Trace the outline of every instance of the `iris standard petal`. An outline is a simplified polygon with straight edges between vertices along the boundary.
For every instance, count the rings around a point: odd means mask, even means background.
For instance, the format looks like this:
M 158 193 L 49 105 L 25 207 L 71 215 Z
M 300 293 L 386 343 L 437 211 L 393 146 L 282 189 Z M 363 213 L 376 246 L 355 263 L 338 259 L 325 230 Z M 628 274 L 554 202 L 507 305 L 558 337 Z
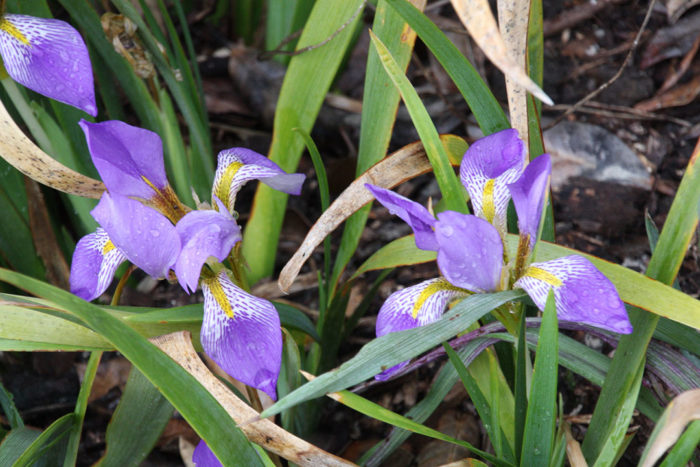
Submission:
M 415 234 L 415 242 L 419 249 L 436 251 L 438 248 L 433 227 L 436 221 L 433 215 L 424 207 L 420 204 L 412 201 L 390 190 L 369 184 L 365 184 L 365 186 L 383 206 L 387 208 L 391 214 L 396 215 L 406 222 L 411 227 Z
M 213 194 L 224 202 L 229 210 L 233 213 L 236 194 L 244 184 L 251 180 L 258 179 L 272 188 L 290 194 L 299 195 L 306 175 L 298 173 L 288 174 L 277 165 L 266 157 L 254 151 L 244 148 L 232 148 L 219 152 L 218 157 L 218 163 L 213 186 Z
M 93 116 L 97 116 L 97 108 L 95 103 L 93 78 L 91 64 L 87 48 L 81 36 L 74 28 L 64 21 L 14 14 L 5 14 L 0 19 L 0 52 L 7 72 L 17 82 L 43 95 L 81 109 Z
M 506 220 L 507 206 L 511 195 L 506 185 L 516 182 L 523 170 L 526 156 L 524 143 L 519 139 L 517 130 L 507 129 L 482 138 L 473 143 L 466 152 L 460 167 L 460 177 L 471 198 L 472 204 L 476 215 L 494 224 L 501 234 L 506 234 Z
M 181 246 L 180 254 L 175 265 L 175 270 L 179 283 L 188 293 L 196 290 L 202 266 L 211 255 L 221 261 L 227 257 L 232 248 L 241 238 L 240 229 L 229 212 L 224 209 L 218 212 L 213 210 L 193 211 L 187 214 L 177 223 L 176 228 L 180 238 Z
M 149 200 L 168 186 L 164 165 L 161 139 L 156 133 L 115 120 L 96 123 L 81 120 L 79 123 L 85 134 L 88 146 L 93 162 L 110 193 Z
M 518 218 L 518 225 L 521 235 L 529 235 L 529 247 L 532 249 L 536 241 L 545 200 L 547 195 L 551 171 L 551 162 L 549 154 L 543 154 L 531 162 L 525 169 L 522 175 L 515 183 L 508 185 Z
M 222 467 L 221 463 L 208 446 L 204 440 L 200 440 L 193 453 L 192 460 L 196 467 Z
M 540 309 L 544 309 L 549 289 L 553 287 L 558 315 L 559 319 L 587 324 L 622 334 L 629 334 L 633 330 L 625 308 L 613 284 L 588 260 L 578 255 L 572 255 L 540 263 L 533 263 L 517 281 L 514 285 L 525 290 Z
M 180 239 L 175 227 L 168 219 L 157 211 L 144 205 L 140 202 L 123 196 L 110 194 L 105 192 L 97 206 L 91 211 L 92 215 L 107 233 L 112 241 L 125 255 L 131 262 L 153 277 L 165 277 L 177 259 L 180 251 Z
M 500 235 L 493 226 L 484 220 L 472 215 L 467 215 L 452 211 L 447 211 L 438 214 L 438 220 L 435 226 L 435 235 L 439 247 L 437 257 L 438 266 L 443 276 L 451 283 L 461 288 L 476 292 L 489 292 L 499 289 L 503 259 L 503 246 Z
M 116 270 L 120 264 L 126 260 L 126 256 L 112 243 L 104 229 L 98 227 L 94 233 L 87 235 L 80 239 L 73 254 L 70 276 L 70 289 L 72 293 L 86 300 L 91 301 L 103 294 L 112 281 Z
M 441 278 L 437 278 L 422 282 L 413 286 L 395 292 L 389 296 L 382 306 L 377 316 L 376 329 L 376 336 L 380 337 L 387 334 L 426 325 L 436 321 L 440 318 L 450 303 L 456 299 L 467 296 L 469 292 L 458 288 Z M 386 380 L 399 369 L 406 365 L 407 361 L 394 366 L 374 377 L 379 380 Z
M 276 386 L 281 364 L 282 338 L 279 316 L 271 302 L 252 295 L 239 288 L 230 280 L 225 271 L 201 279 L 204 295 L 204 317 L 201 330 L 200 339 L 205 352 L 227 373 L 234 378 L 252 387 L 262 390 L 274 400 L 276 399 Z

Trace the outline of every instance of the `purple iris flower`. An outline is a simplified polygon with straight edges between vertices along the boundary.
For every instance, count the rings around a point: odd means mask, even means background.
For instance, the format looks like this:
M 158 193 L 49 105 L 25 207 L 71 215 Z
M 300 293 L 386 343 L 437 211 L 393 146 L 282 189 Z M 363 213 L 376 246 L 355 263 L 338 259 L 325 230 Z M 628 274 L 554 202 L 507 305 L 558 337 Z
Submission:
M 212 189 L 213 197 L 218 197 L 230 211 L 234 212 L 235 197 L 242 186 L 249 181 L 257 179 L 274 189 L 290 194 L 299 195 L 305 178 L 305 174 L 288 174 L 277 165 L 266 157 L 249 149 L 236 147 L 222 151 L 218 155 L 218 164 Z
M 275 390 L 281 362 L 282 338 L 279 317 L 274 307 L 269 301 L 253 296 L 233 283 L 222 264 L 241 237 L 240 230 L 231 213 L 234 204 L 227 205 L 218 197 L 222 192 L 231 204 L 241 186 L 258 174 L 273 185 L 289 193 L 299 193 L 305 176 L 301 174 L 288 174 L 261 155 L 238 147 L 221 154 L 244 154 L 237 158 L 220 157 L 213 199 L 215 209 L 191 210 L 183 206 L 168 183 L 164 168 L 161 140 L 155 133 L 116 121 L 93 124 L 83 121 L 79 124 L 84 130 L 93 161 L 107 188 L 100 201 L 91 213 L 100 226 L 96 232 L 81 239 L 75 250 L 71 270 L 71 291 L 82 298 L 92 300 L 100 296 L 109 285 L 119 264 L 127 259 L 154 278 L 169 277 L 173 271 L 184 290 L 191 294 L 201 282 L 204 293 L 204 317 L 200 336 L 205 352 L 231 376 L 276 398 Z
M 16 81 L 32 90 L 51 98 L 78 108 L 93 116 L 97 116 L 97 108 L 95 102 L 92 70 L 87 48 L 80 34 L 66 22 L 54 19 L 48 19 L 16 14 L 3 14 L 0 18 L 0 54 L 9 75 Z
M 528 247 L 525 254 L 529 256 L 537 238 L 551 173 L 551 162 L 548 154 L 540 156 L 524 169 L 523 145 L 515 130 L 505 130 L 476 141 L 466 153 L 461 166 L 461 179 L 471 197 L 477 216 L 450 211 L 439 213 L 437 220 L 422 206 L 384 188 L 366 185 L 378 201 L 409 224 L 416 235 L 416 246 L 437 251 L 437 262 L 442 278 L 429 280 L 396 292 L 387 299 L 379 312 L 376 331 L 378 336 L 424 325 L 437 320 L 452 302 L 472 293 L 482 293 L 508 289 L 511 264 L 505 264 L 502 236 L 505 232 L 507 205 L 512 195 L 521 231 L 521 239 Z M 525 290 L 543 311 L 549 290 L 553 287 L 559 319 L 588 324 L 614 332 L 626 334 L 633 332 L 625 308 L 613 284 L 585 258 L 575 255 L 529 265 L 511 286 Z M 388 379 L 405 362 L 376 375 L 376 379 Z
M 200 440 L 193 453 L 192 460 L 196 467 L 222 467 L 221 463 L 211 450 L 207 444 L 204 440 Z

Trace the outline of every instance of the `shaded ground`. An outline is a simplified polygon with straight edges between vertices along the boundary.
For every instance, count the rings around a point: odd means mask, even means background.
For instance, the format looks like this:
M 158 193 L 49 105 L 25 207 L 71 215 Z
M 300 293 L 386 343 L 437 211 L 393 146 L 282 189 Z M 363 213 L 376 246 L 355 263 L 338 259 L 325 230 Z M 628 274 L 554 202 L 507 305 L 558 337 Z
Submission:
M 671 24 L 662 5 L 657 6 L 627 71 L 599 97 L 565 120 L 572 126 L 544 137 L 548 148 L 567 175 L 558 182 L 553 195 L 557 242 L 644 271 L 650 253 L 644 227 L 645 211 L 661 227 L 700 130 L 700 59 L 695 57 L 700 29 L 700 11 L 691 9 Z M 585 0 L 545 1 L 545 90 L 558 105 L 544 111 L 543 126 L 549 125 L 569 107 L 612 77 L 621 66 L 646 13 L 647 2 L 599 0 L 597 12 L 576 21 L 576 13 L 592 6 Z M 191 27 L 204 57 L 202 67 L 216 148 L 246 146 L 265 153 L 270 143 L 271 117 L 283 70 L 272 61 L 257 62 L 257 53 L 234 45 L 231 52 L 220 53 L 232 36 L 225 26 L 215 28 L 198 18 Z M 27 425 L 43 427 L 72 409 L 79 386 L 78 374 L 84 354 L 10 354 L 0 355 L 4 385 L 13 393 Z M 359 131 L 359 108 L 368 40 L 363 32 L 342 76 L 336 82 L 335 92 L 346 99 L 334 99 L 324 107 L 313 136 L 327 162 L 333 196 L 352 181 Z M 473 139 L 479 136 L 468 109 L 442 69 L 419 42 L 408 72 L 441 132 L 450 132 Z M 388 434 L 387 426 L 333 406 L 327 409 L 315 440 L 319 446 L 353 459 Z M 121 356 L 107 356 L 97 382 L 104 393 L 89 406 L 80 456 L 83 466 L 96 461 L 104 448 L 104 429 L 118 401 L 128 371 Z M 289 258 L 321 211 L 311 162 L 304 158 L 299 169 L 310 177 L 301 196 L 291 198 L 279 249 L 279 267 Z M 486 439 L 464 390 L 457 385 L 427 424 L 485 448 Z M 396 290 L 437 274 L 433 263 L 399 270 L 383 284 L 369 314 L 340 350 L 344 360 L 374 336 L 374 317 L 383 299 Z M 436 362 L 413 374 L 370 390 L 366 396 L 402 414 L 424 395 L 441 362 Z M 435 1 L 428 14 L 445 30 L 487 80 L 501 102 L 505 102 L 503 80 L 464 33 L 450 6 Z M 409 233 L 409 228 L 382 208 L 375 208 L 350 270 L 389 241 Z M 385 465 L 437 465 L 464 457 L 464 452 L 414 436 Z M 178 287 L 150 284 L 146 279 L 124 296 L 124 304 L 170 306 L 200 299 L 183 295 Z M 567 414 L 591 414 L 599 389 L 563 370 L 560 381 Z M 147 465 L 179 465 L 177 435 L 196 443 L 196 437 L 183 421 L 174 418 Z M 699 247 L 694 243 L 679 274 L 680 288 L 696 298 L 700 292 Z M 400 186 L 399 192 L 421 203 L 440 194 L 431 176 L 422 176 Z M 405 111 L 401 111 L 391 146 L 394 150 L 418 138 Z M 612 178 L 601 180 L 585 170 L 592 164 L 599 169 L 614 165 L 622 153 L 635 158 Z M 311 278 L 307 289 L 287 298 L 313 310 L 318 307 Z M 250 205 L 254 186 L 248 186 L 239 197 L 238 207 Z M 650 425 L 641 417 L 635 417 L 643 441 Z M 304 270 L 313 278 L 321 257 L 316 256 Z M 630 465 L 639 454 L 635 446 L 621 463 Z M 357 285 L 357 295 L 362 295 L 373 277 Z M 366 25 L 371 25 L 371 11 L 365 14 Z

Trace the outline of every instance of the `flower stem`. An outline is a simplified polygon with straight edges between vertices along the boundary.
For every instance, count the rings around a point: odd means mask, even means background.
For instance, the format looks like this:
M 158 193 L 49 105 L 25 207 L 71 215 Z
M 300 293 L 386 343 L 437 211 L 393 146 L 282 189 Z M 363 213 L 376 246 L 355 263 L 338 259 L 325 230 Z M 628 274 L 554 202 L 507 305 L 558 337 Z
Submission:
M 132 273 L 136 268 L 132 263 L 123 275 L 118 283 L 111 301 L 109 305 L 115 306 L 117 305 L 121 297 L 126 282 Z

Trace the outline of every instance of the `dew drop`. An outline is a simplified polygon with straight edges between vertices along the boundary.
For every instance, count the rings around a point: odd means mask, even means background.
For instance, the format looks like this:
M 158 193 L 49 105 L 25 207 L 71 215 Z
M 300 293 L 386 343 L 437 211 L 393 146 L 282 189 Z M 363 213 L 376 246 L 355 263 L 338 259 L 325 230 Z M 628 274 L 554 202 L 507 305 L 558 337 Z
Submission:
M 158 231 L 159 230 L 153 229 L 149 231 L 152 237 L 156 238 L 160 236 L 160 232 Z

